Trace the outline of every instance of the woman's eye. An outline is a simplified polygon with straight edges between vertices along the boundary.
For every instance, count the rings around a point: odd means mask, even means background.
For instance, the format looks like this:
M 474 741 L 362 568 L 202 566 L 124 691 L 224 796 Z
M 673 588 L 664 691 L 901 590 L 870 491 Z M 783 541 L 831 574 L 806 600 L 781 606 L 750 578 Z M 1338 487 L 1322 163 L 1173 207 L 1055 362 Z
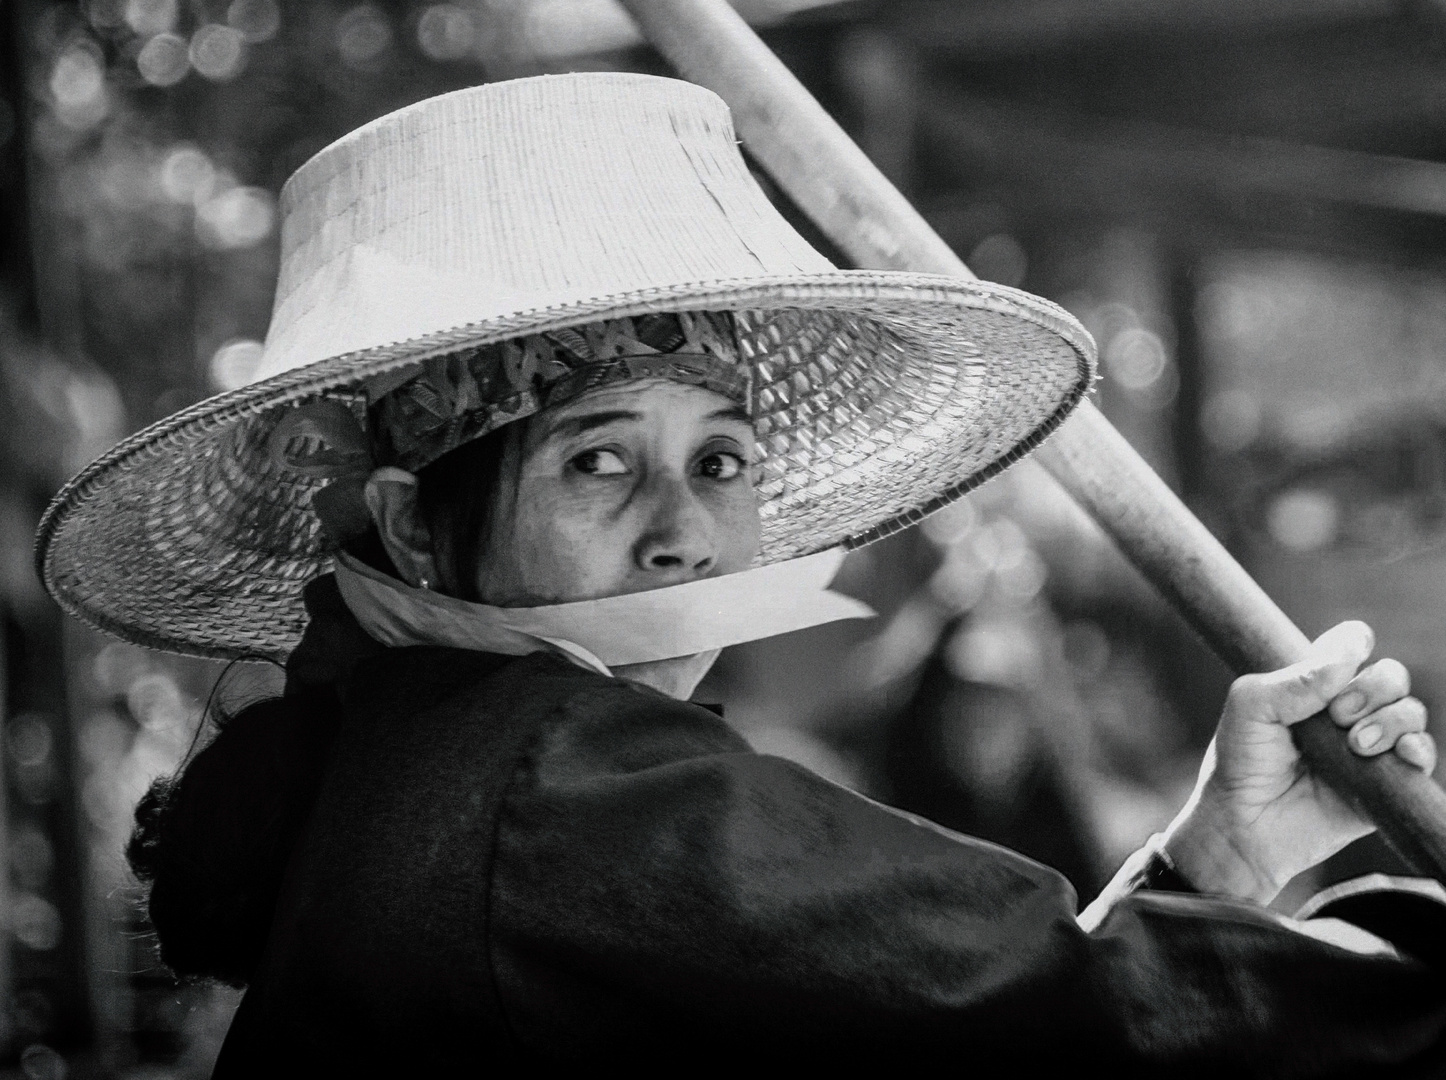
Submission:
M 608 476 L 625 474 L 628 470 L 618 453 L 608 450 L 596 449 L 585 451 L 571 459 L 572 466 L 580 472 L 596 476 Z
M 730 480 L 738 476 L 744 471 L 745 463 L 738 455 L 726 452 L 714 452 L 705 456 L 699 461 L 698 468 L 699 474 L 710 479 L 719 480 Z

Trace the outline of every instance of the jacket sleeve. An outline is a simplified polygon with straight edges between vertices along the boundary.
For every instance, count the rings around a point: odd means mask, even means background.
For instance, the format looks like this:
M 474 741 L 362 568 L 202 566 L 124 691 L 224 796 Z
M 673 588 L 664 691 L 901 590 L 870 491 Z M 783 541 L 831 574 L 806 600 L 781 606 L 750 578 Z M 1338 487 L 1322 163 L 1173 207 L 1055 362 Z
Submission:
M 708 712 L 616 685 L 570 701 L 520 765 L 499 818 L 488 929 L 495 978 L 513 1033 L 522 1042 L 555 1056 L 665 1056 L 680 1049 L 857 1062 L 946 1055 L 963 1066 L 1112 1064 L 1123 1070 L 1172 1068 L 1172 1075 L 1435 1075 L 1446 1018 L 1446 983 L 1437 971 L 1413 960 L 1359 955 L 1294 932 L 1262 907 L 1195 896 L 1139 893 L 1121 898 L 1091 933 L 1079 927 L 1073 890 L 1059 874 L 1016 854 L 879 805 L 781 759 L 758 755 Z

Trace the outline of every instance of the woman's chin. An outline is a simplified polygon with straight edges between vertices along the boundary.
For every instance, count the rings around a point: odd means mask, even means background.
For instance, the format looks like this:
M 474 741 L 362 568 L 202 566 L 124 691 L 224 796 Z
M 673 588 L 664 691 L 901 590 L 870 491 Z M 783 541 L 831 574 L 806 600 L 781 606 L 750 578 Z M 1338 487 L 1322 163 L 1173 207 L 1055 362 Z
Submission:
M 642 663 L 616 666 L 612 670 L 616 677 L 651 687 L 676 700 L 687 700 L 715 662 L 721 651 L 717 649 L 692 655 Z

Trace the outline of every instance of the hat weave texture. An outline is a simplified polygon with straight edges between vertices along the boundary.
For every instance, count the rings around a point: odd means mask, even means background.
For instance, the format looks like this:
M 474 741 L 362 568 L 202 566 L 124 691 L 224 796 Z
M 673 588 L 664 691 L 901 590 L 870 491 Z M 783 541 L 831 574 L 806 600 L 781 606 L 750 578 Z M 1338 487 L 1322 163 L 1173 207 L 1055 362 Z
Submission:
M 903 528 L 983 481 L 1039 443 L 1087 392 L 1095 372 L 1094 344 L 1064 309 L 1016 289 L 931 275 L 835 269 L 783 220 L 746 170 L 723 101 L 692 84 L 649 76 L 589 73 L 491 84 L 424 101 L 374 122 L 322 151 L 295 174 L 282 193 L 282 264 L 261 373 L 252 385 L 203 401 L 136 434 L 88 466 L 58 494 L 40 525 L 36 556 L 45 585 L 64 608 L 100 629 L 151 647 L 209 656 L 286 655 L 305 626 L 301 587 L 330 568 L 330 552 L 311 500 L 327 482 L 271 452 L 272 432 L 297 406 L 331 398 L 364 415 L 368 388 L 462 351 L 599 322 L 666 312 L 730 312 L 748 381 L 761 465 L 762 562 L 775 562 L 840 544 L 857 546 Z

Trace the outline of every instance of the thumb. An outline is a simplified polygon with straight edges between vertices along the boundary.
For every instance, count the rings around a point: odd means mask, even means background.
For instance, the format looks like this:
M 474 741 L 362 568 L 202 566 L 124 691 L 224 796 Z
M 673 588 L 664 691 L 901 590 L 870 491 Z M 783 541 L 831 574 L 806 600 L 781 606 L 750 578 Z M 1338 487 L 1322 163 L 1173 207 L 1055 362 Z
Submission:
M 1275 722 L 1288 725 L 1301 721 L 1325 709 L 1331 700 L 1342 691 L 1369 657 L 1375 646 L 1374 632 L 1366 624 L 1358 621 L 1347 621 L 1332 628 L 1313 641 L 1304 659 L 1283 669 L 1256 677 L 1255 704 Z

